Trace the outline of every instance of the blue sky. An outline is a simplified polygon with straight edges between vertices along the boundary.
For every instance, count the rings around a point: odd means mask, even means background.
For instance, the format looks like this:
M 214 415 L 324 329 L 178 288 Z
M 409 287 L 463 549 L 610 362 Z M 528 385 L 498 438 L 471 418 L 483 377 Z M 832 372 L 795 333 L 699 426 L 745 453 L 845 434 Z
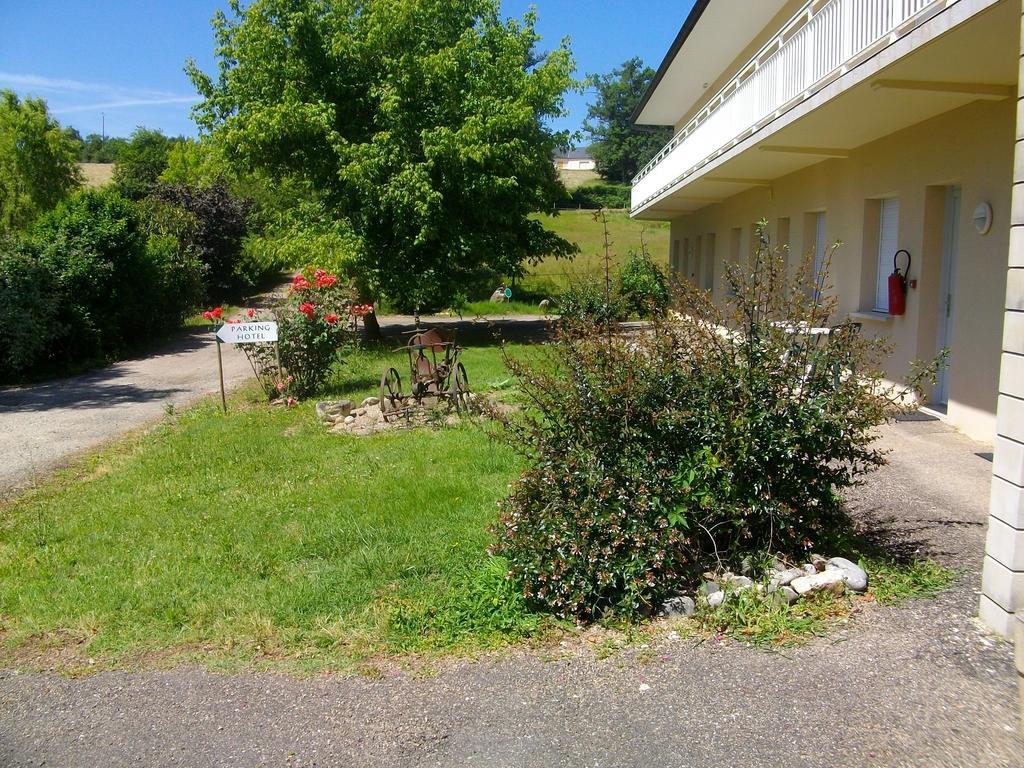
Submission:
M 101 114 L 105 114 L 107 135 L 127 135 L 139 124 L 173 134 L 195 135 L 189 112 L 196 95 L 182 68 L 189 56 L 210 72 L 215 68 L 210 20 L 217 7 L 226 7 L 226 0 L 55 0 L 0 0 L 0 87 L 46 99 L 61 124 L 76 126 L 83 135 L 101 131 Z M 539 10 L 539 30 L 549 48 L 568 34 L 581 74 L 607 71 L 636 54 L 656 69 L 694 0 L 650 0 L 646 2 L 553 0 L 502 0 L 505 14 L 519 16 L 532 4 Z M 571 115 L 555 126 L 576 130 L 585 117 L 589 94 L 572 94 L 568 100 Z

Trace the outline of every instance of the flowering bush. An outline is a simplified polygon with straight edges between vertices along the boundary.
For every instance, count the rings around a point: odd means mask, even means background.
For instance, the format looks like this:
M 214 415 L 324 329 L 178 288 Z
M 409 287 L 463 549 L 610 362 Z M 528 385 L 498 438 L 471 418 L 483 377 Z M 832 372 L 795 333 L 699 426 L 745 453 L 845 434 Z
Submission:
M 348 324 L 340 320 L 350 316 L 353 305 L 353 293 L 348 287 L 340 283 L 337 276 L 320 269 L 309 274 L 301 272 L 294 276 L 286 298 L 268 314 L 278 323 L 278 344 L 251 344 L 243 347 L 260 381 L 269 397 L 294 405 L 294 398 L 305 397 L 315 392 L 324 382 L 332 365 L 355 339 Z M 245 312 L 248 320 L 259 320 L 257 311 L 250 309 Z
M 563 328 L 547 362 L 509 363 L 532 408 L 512 423 L 513 445 L 522 448 L 530 464 L 503 505 L 495 552 L 507 559 L 527 598 L 560 614 L 590 620 L 609 612 L 627 615 L 645 614 L 667 594 L 694 584 L 706 569 L 739 566 L 745 558 L 774 552 L 796 557 L 846 525 L 839 493 L 885 462 L 872 434 L 907 393 L 884 386 L 880 363 L 889 350 L 884 340 L 865 338 L 850 324 L 837 325 L 826 335 L 809 331 L 828 325 L 836 304 L 822 295 L 823 277 L 815 282 L 813 260 L 807 259 L 793 280 L 784 259 L 764 241 L 749 267 L 732 267 L 726 276 L 732 290 L 724 309 L 712 303 L 708 293 L 684 282 L 675 298 L 680 312 L 656 318 L 647 332 L 626 338 L 606 335 L 597 326 Z M 914 389 L 931 377 L 942 358 L 918 370 L 907 385 Z

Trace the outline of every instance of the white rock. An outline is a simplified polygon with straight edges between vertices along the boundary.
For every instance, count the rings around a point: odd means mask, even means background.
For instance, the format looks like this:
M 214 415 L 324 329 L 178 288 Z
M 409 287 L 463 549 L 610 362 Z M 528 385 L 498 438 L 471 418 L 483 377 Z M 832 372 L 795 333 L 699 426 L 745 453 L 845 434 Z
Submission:
M 347 425 L 354 423 L 357 419 L 352 415 L 348 416 L 344 419 L 344 423 Z
M 663 604 L 661 610 L 662 614 L 670 618 L 687 617 L 692 616 L 695 610 L 695 604 L 693 599 L 687 596 L 677 596 L 667 599 Z
M 773 599 L 780 603 L 784 603 L 790 605 L 798 600 L 799 596 L 795 590 L 788 586 L 782 586 L 773 593 Z
M 844 582 L 848 588 L 856 592 L 862 592 L 866 591 L 868 583 L 868 575 L 860 566 L 847 559 L 839 557 L 833 557 L 827 561 L 826 568 L 826 572 L 835 570 L 839 571 L 843 574 Z
M 793 581 L 789 586 L 799 595 L 804 595 L 808 593 L 828 590 L 838 593 L 842 593 L 844 586 L 844 577 L 842 572 L 837 570 L 828 570 L 810 575 L 802 576 Z
M 378 397 L 371 396 L 364 399 L 361 404 L 363 408 L 375 405 L 378 405 L 380 401 Z
M 698 589 L 698 594 L 704 596 L 709 596 L 721 590 L 721 588 L 717 582 L 713 581 L 704 581 Z
M 753 581 L 749 578 L 745 576 L 738 576 L 728 573 L 721 579 L 723 583 L 733 588 L 734 591 L 739 591 L 750 588 L 753 585 Z
M 713 608 L 720 606 L 725 601 L 725 592 L 720 590 L 709 595 L 707 598 L 708 605 Z
M 798 568 L 790 568 L 778 573 L 773 577 L 772 581 L 776 582 L 780 586 L 784 586 L 789 585 L 792 581 L 805 575 L 805 571 Z

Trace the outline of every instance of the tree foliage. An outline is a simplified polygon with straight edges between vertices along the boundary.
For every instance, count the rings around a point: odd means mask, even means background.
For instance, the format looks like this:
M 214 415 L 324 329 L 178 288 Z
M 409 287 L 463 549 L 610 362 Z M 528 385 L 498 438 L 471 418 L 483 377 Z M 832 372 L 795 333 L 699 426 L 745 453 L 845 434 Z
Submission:
M 589 106 L 587 119 L 583 129 L 591 135 L 592 143 L 589 150 L 595 160 L 598 171 L 605 179 L 628 183 L 644 165 L 671 139 L 672 129 L 668 127 L 652 129 L 634 125 L 631 117 L 654 77 L 654 71 L 644 65 L 640 58 L 633 57 L 607 75 L 592 75 L 589 82 L 597 91 L 596 101 Z
M 180 140 L 167 137 L 161 131 L 139 127 L 133 133 L 129 141 L 120 149 L 113 175 L 113 179 L 119 193 L 130 200 L 140 200 L 150 192 L 167 166 L 171 147 Z
M 121 137 L 109 137 L 105 138 L 99 134 L 92 133 L 86 136 L 82 141 L 82 145 L 79 155 L 79 161 L 89 163 L 117 163 L 121 150 L 128 144 L 127 140 Z
M 39 98 L 20 100 L 11 90 L 0 91 L 0 232 L 24 228 L 42 213 L 51 209 L 72 190 L 80 184 L 81 176 L 76 161 L 79 145 L 73 136 L 63 130 L 49 114 L 45 102 Z
M 191 65 L 190 74 L 204 99 L 195 112 L 201 126 L 214 134 L 233 163 L 269 172 L 274 179 L 297 178 L 309 184 L 325 207 L 337 217 L 346 217 L 357 240 L 358 270 L 364 290 L 371 296 L 383 294 L 405 308 L 449 305 L 468 289 L 512 271 L 524 261 L 572 254 L 573 247 L 528 216 L 534 211 L 551 210 L 564 191 L 549 158 L 567 138 L 548 129 L 545 119 L 561 113 L 565 89 L 571 86 L 572 59 L 566 43 L 542 57 L 536 55 L 535 15 L 531 12 L 520 22 L 502 20 L 498 0 L 258 0 L 244 9 L 233 1 L 231 18 L 219 13 L 214 21 L 220 58 L 219 73 L 212 78 Z
M 230 295 L 242 286 L 245 281 L 238 272 L 243 240 L 248 231 L 249 201 L 232 195 L 223 179 L 204 187 L 194 187 L 183 184 L 156 184 L 151 191 L 149 200 L 187 213 L 187 217 L 174 219 L 178 222 L 174 234 L 182 244 L 187 245 L 202 264 L 209 297 L 216 298 Z

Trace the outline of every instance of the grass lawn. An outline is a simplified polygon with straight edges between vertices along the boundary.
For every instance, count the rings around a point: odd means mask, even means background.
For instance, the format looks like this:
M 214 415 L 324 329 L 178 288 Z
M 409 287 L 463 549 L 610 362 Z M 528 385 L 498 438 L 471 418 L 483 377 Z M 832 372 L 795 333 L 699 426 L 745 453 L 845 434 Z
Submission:
M 209 400 L 86 459 L 21 498 L 0 505 L 0 665 L 54 668 L 71 673 L 117 666 L 151 666 L 193 660 L 224 669 L 271 668 L 302 672 L 357 669 L 373 674 L 380 656 L 439 650 L 473 651 L 547 633 L 557 622 L 527 609 L 516 584 L 505 579 L 506 564 L 486 554 L 497 504 L 524 463 L 486 421 L 466 422 L 445 428 L 387 432 L 370 437 L 331 434 L 315 421 L 313 401 L 292 410 L 268 406 L 254 385 L 232 397 L 227 415 Z M 790 609 L 753 595 L 688 621 L 684 631 L 696 637 L 727 634 L 758 644 L 786 644 L 824 633 L 856 609 L 858 599 L 828 597 Z M 900 566 L 883 558 L 869 560 L 871 599 L 886 603 L 934 595 L 948 586 L 954 575 L 928 561 Z M 404 363 L 397 353 L 372 348 L 354 353 L 331 379 L 329 396 L 357 400 L 376 391 L 382 368 Z M 463 355 L 473 389 L 515 397 L 498 347 L 476 345 Z M 626 632 L 639 640 L 666 628 L 655 624 Z M 538 347 L 514 346 L 513 355 L 536 355 Z
M 386 433 L 369 438 L 330 434 L 315 422 L 312 401 L 290 411 L 265 405 L 254 388 L 235 396 L 226 416 L 210 401 L 169 420 L 150 431 L 94 456 L 38 490 L 0 509 L 0 647 L 16 661 L 47 649 L 81 660 L 91 656 L 103 666 L 195 654 L 208 663 L 287 661 L 311 668 L 344 668 L 375 653 L 460 643 L 464 626 L 472 643 L 485 645 L 533 631 L 539 623 L 508 590 L 501 562 L 490 563 L 485 553 L 497 503 L 521 465 L 518 456 L 479 425 Z M 332 381 L 333 395 L 355 399 L 374 393 L 382 368 L 398 361 L 390 352 L 362 351 Z M 468 349 L 463 358 L 475 389 L 504 386 L 508 378 L 496 347 Z M 489 600 L 489 611 L 467 615 L 467 604 Z
M 460 311 L 464 318 L 471 318 L 477 316 L 512 315 L 544 315 L 544 311 L 538 304 L 516 300 L 514 291 L 512 300 L 502 303 L 487 301 L 470 302 L 462 307 Z
M 602 224 L 594 219 L 594 211 L 562 211 L 556 216 L 543 215 L 538 217 L 547 228 L 579 246 L 581 252 L 572 261 L 558 260 L 547 260 L 530 269 L 521 286 L 535 294 L 555 294 L 575 280 L 593 278 L 603 274 L 604 241 Z M 660 222 L 643 222 L 630 219 L 627 211 L 608 212 L 610 237 L 612 242 L 613 263 L 616 267 L 625 257 L 629 250 L 638 250 L 643 236 L 653 259 L 658 263 L 667 263 L 669 244 L 669 224 Z
M 576 170 L 560 169 L 559 174 L 563 183 L 568 190 L 571 191 L 581 186 L 601 181 L 601 177 L 596 171 L 590 170 Z

